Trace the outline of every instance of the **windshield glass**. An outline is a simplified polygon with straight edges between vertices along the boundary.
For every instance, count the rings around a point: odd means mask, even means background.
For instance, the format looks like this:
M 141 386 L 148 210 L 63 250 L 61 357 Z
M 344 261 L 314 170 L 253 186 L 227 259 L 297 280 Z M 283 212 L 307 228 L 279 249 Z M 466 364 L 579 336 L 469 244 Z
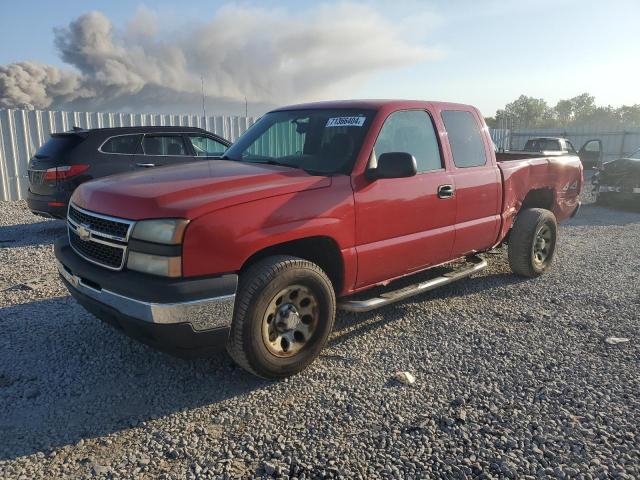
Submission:
M 632 153 L 629 158 L 636 159 L 640 159 L 640 149 L 639 149 Z
M 375 112 L 368 110 L 342 109 L 311 109 L 309 110 L 281 111 L 266 114 L 234 143 L 225 153 L 225 157 L 234 160 L 247 162 L 276 164 L 302 169 L 315 174 L 349 174 Z

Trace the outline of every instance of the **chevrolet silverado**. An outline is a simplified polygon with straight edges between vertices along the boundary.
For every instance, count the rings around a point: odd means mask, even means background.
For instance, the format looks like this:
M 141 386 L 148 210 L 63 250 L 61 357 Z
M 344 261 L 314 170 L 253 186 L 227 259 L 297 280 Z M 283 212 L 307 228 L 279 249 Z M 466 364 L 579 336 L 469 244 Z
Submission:
M 67 215 L 68 234 L 55 242 L 60 275 L 73 296 L 89 311 L 133 337 L 159 348 L 182 354 L 207 352 L 224 344 L 237 364 L 263 378 L 282 378 L 301 371 L 319 355 L 332 329 L 337 308 L 361 313 L 458 280 L 484 269 L 488 263 L 480 254 L 505 243 L 512 272 L 525 277 L 538 277 L 551 266 L 556 246 L 557 222 L 577 213 L 583 180 L 582 166 L 576 156 L 546 156 L 528 152 L 495 154 L 482 114 L 474 107 L 450 103 L 390 100 L 325 102 L 284 107 L 267 113 L 218 159 L 104 178 L 81 185 L 73 194 Z M 438 274 L 398 288 L 395 280 L 434 268 Z

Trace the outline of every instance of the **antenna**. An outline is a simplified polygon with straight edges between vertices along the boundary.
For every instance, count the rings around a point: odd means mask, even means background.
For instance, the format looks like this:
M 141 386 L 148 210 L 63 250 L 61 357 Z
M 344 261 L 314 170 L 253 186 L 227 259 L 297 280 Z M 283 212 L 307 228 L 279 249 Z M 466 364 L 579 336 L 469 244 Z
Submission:
M 204 78 L 202 73 L 201 76 L 201 84 L 202 102 L 202 106 L 204 125 L 205 130 L 207 127 L 207 121 L 205 105 L 204 83 Z

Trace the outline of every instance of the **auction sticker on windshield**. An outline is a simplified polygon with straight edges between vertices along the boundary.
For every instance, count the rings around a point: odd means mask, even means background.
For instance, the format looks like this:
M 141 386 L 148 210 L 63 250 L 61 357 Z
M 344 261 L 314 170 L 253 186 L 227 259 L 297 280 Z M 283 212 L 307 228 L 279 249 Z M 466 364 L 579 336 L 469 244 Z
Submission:
M 350 117 L 339 117 L 329 118 L 325 126 L 326 128 L 335 127 L 362 127 L 366 119 L 365 117 L 361 116 L 354 116 Z

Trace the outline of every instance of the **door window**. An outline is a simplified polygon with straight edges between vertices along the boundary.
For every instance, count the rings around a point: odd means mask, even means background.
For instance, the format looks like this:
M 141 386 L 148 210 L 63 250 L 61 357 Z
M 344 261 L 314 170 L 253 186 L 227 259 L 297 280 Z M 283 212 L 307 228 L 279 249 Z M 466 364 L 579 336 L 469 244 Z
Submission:
M 189 136 L 189 141 L 190 141 L 197 156 L 218 156 L 222 154 L 227 148 L 225 145 L 209 137 L 201 136 Z
M 595 140 L 591 141 L 590 141 L 584 146 L 584 150 L 588 152 L 599 152 L 600 150 L 600 145 L 599 141 Z
M 107 140 L 100 148 L 101 151 L 106 153 L 127 154 L 135 154 L 140 143 L 141 135 L 123 135 L 121 136 L 113 137 Z
M 155 136 L 145 136 L 143 142 L 144 155 L 159 156 L 183 156 L 187 155 L 186 150 L 182 136 L 176 135 L 168 136 L 153 135 Z
M 465 168 L 486 165 L 486 155 L 484 141 L 478 123 L 472 113 L 466 111 L 450 110 L 442 112 L 442 117 L 448 134 L 448 138 L 452 153 L 454 164 L 459 168 Z
M 412 154 L 416 160 L 417 172 L 437 170 L 442 169 L 442 162 L 437 137 L 430 116 L 424 111 L 399 111 L 392 114 L 387 118 L 379 134 L 374 147 L 374 151 L 376 158 L 385 153 L 394 152 L 402 152 Z

